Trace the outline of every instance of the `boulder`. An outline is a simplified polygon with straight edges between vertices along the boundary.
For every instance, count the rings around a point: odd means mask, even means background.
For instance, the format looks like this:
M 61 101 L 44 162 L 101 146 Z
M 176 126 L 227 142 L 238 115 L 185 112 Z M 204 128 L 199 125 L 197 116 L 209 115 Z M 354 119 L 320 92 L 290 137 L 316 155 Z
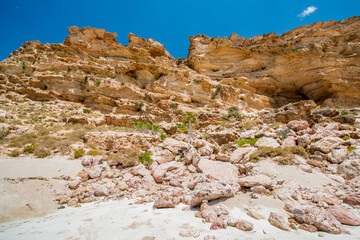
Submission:
M 152 159 L 160 164 L 166 163 L 175 160 L 175 155 L 170 152 L 170 151 L 166 149 L 162 149 L 158 147 L 154 147 L 156 148 L 151 148 L 150 151 L 154 154 L 151 157 Z
M 239 182 L 240 186 L 245 187 L 264 186 L 266 188 L 271 188 L 277 183 L 269 177 L 265 175 L 256 175 L 254 176 L 248 176 L 241 178 L 238 179 L 238 184 Z
M 270 223 L 272 225 L 280 229 L 285 231 L 289 231 L 291 230 L 289 226 L 288 220 L 282 216 L 276 213 L 272 212 L 271 212 L 269 217 L 268 220 Z
M 157 183 L 159 183 L 163 182 L 165 174 L 169 171 L 176 169 L 183 165 L 184 164 L 180 162 L 176 162 L 172 161 L 174 162 L 170 162 L 159 165 L 151 168 L 151 173 L 154 179 Z
M 329 212 L 341 223 L 347 225 L 355 226 L 359 226 L 360 224 L 360 219 L 351 213 L 347 212 L 345 209 L 340 206 L 332 206 L 329 208 Z
M 294 207 L 290 209 L 291 211 L 294 215 L 295 219 L 301 223 L 304 223 L 315 226 L 318 230 L 328 232 L 333 234 L 337 234 L 346 233 L 347 231 L 342 226 L 340 222 L 331 214 L 325 210 L 314 206 L 306 205 L 300 205 Z
M 196 148 L 192 147 L 185 153 L 184 158 L 185 162 L 188 164 L 194 164 L 192 165 L 197 166 L 200 160 L 200 155 L 197 151 Z
M 293 136 L 290 136 L 286 137 L 282 142 L 281 148 L 282 146 L 282 148 L 296 146 L 296 138 Z
M 340 138 L 336 137 L 326 137 L 310 145 L 310 149 L 313 151 L 320 151 L 327 154 L 328 153 L 329 153 L 334 149 L 341 145 L 345 141 Z
M 232 141 L 235 141 L 237 139 L 237 135 L 232 131 L 228 130 L 225 130 L 217 132 L 212 132 L 208 133 L 210 138 L 214 139 L 217 144 L 222 145 Z
M 310 135 L 309 134 L 305 134 L 301 136 L 299 136 L 297 137 L 297 141 L 299 146 L 306 147 L 310 144 L 311 144 L 311 142 L 312 140 Z
M 250 231 L 254 229 L 254 228 L 253 224 L 245 220 L 242 220 L 238 221 L 235 227 L 240 230 L 245 231 Z
M 259 139 L 255 144 L 256 147 L 270 147 L 275 148 L 280 147 L 280 145 L 275 139 L 267 137 L 263 137 Z
M 231 153 L 230 158 L 230 162 L 232 163 L 236 163 L 245 162 L 245 163 L 249 161 L 249 156 L 256 151 L 256 148 L 252 147 L 245 147 L 243 148 L 239 148 L 235 150 L 235 151 Z
M 334 163 L 338 164 L 344 161 L 348 153 L 347 149 L 343 148 L 344 149 L 336 149 L 332 150 L 330 154 L 329 155 L 328 161 Z
M 304 120 L 300 121 L 296 120 L 291 120 L 293 121 L 288 122 L 287 127 L 295 131 L 298 131 L 307 129 L 309 126 L 308 122 Z
M 235 193 L 234 189 L 229 184 L 219 181 L 214 181 L 212 182 L 205 182 L 197 183 L 196 187 L 194 189 L 191 194 L 191 200 L 190 202 L 191 206 L 196 206 L 200 204 L 203 200 L 212 200 L 224 197 L 233 197 Z
M 158 198 L 154 203 L 153 207 L 156 208 L 175 208 L 175 205 L 170 201 L 166 200 L 162 198 Z
M 98 197 L 103 196 L 108 196 L 109 194 L 109 190 L 106 186 L 100 185 L 98 185 L 94 187 L 94 195 Z
M 360 193 L 354 193 L 356 194 L 352 194 L 345 196 L 345 198 L 343 200 L 344 203 L 351 205 L 360 205 Z
M 360 175 L 360 149 L 355 149 L 347 155 L 346 159 L 337 167 L 337 173 L 340 174 L 344 174 L 347 180 L 348 179 L 352 179 Z
M 165 149 L 167 149 L 171 152 L 175 154 L 177 154 L 181 151 L 188 148 L 188 144 L 185 142 L 176 140 L 172 138 L 166 138 L 163 142 L 159 144 L 159 146 Z
M 104 168 L 101 166 L 95 166 L 88 170 L 88 173 L 89 177 L 93 179 L 98 178 L 100 177 L 102 172 Z
M 203 174 L 209 174 L 212 178 L 223 181 L 229 183 L 236 181 L 239 175 L 238 172 L 239 172 L 237 167 L 227 162 L 214 161 L 206 159 L 207 158 L 201 158 L 198 164 L 198 169 L 200 169 L 201 170 Z

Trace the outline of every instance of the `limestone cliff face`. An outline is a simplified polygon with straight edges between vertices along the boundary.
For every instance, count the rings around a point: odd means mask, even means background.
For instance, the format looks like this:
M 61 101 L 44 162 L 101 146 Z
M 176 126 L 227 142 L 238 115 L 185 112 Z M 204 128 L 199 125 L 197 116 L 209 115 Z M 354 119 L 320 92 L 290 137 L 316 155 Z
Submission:
M 303 99 L 313 99 L 319 104 L 337 106 L 351 106 L 360 104 L 360 17 L 353 17 L 340 22 L 329 21 L 303 26 L 278 36 L 272 33 L 247 39 L 245 39 L 233 33 L 230 38 L 221 37 L 211 38 L 203 35 L 191 36 L 188 59 L 190 67 L 200 73 L 215 79 L 231 78 L 235 81 L 242 81 L 248 86 L 255 89 L 256 93 L 271 97 L 278 106 L 291 101 L 295 101 Z
M 178 66 L 176 62 L 166 50 L 163 45 L 151 39 L 143 39 L 130 33 L 128 46 L 123 46 L 116 41 L 116 33 L 109 33 L 102 29 L 69 27 L 69 34 L 63 44 L 42 44 L 37 41 L 27 42 L 18 50 L 13 52 L 10 57 L 0 63 L 0 93 L 5 95 L 14 92 L 26 95 L 32 99 L 41 100 L 60 99 L 83 103 L 89 107 L 94 107 L 110 114 L 109 118 L 121 125 L 134 120 L 140 120 L 153 122 L 178 120 L 177 116 L 181 117 L 184 112 L 193 112 L 202 113 L 210 117 L 211 113 L 207 109 L 215 106 L 238 105 L 245 107 L 264 107 L 264 101 L 251 90 L 237 88 L 219 83 L 206 76 L 201 75 L 184 65 Z
M 128 46 L 123 46 L 116 41 L 117 33 L 109 33 L 102 29 L 69 27 L 69 35 L 62 44 L 42 44 L 37 41 L 27 42 L 21 47 L 0 63 L 0 95 L 11 98 L 13 93 L 22 94 L 38 101 L 57 99 L 79 102 L 107 113 L 107 123 L 126 126 L 136 120 L 151 122 L 169 121 L 180 121 L 185 112 L 195 112 L 203 122 L 219 119 L 228 106 L 237 106 L 241 109 L 272 107 L 303 99 L 312 99 L 322 105 L 348 106 L 360 105 L 360 17 L 354 17 L 340 22 L 318 23 L 301 27 L 277 37 L 273 33 L 248 39 L 244 39 L 234 34 L 229 38 L 211 38 L 201 35 L 190 37 L 191 44 L 187 60 L 174 59 L 161 44 L 152 39 L 143 39 L 130 33 Z

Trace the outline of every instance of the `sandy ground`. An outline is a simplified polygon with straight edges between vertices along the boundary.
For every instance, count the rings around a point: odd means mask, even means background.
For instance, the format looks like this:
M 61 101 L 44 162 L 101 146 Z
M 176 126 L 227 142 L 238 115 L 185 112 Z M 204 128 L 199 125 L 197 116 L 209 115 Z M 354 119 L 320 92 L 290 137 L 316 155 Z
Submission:
M 253 231 L 249 232 L 244 232 L 232 227 L 222 230 L 210 230 L 210 223 L 202 223 L 202 219 L 194 217 L 194 211 L 183 211 L 184 205 L 180 205 L 173 209 L 152 209 L 152 203 L 141 205 L 132 205 L 130 200 L 115 201 L 105 202 L 97 204 L 93 203 L 85 204 L 79 208 L 67 208 L 48 215 L 44 217 L 6 223 L 0 225 L 0 239 L 110 239 L 194 239 L 192 238 L 183 238 L 179 234 L 193 229 L 201 234 L 197 239 L 202 239 L 207 235 L 212 235 L 220 239 L 322 239 L 359 239 L 360 234 L 360 230 L 353 227 L 347 227 L 353 235 L 333 235 L 322 232 L 323 237 L 318 236 L 319 233 L 310 233 L 302 230 L 286 232 L 271 226 L 267 220 L 256 220 L 246 215 L 243 208 L 233 207 L 232 212 L 244 219 L 253 223 L 255 227 Z M 268 209 L 277 211 L 277 208 L 273 209 Z
M 67 157 L 56 156 L 56 157 L 44 159 L 22 158 L 6 158 L 0 159 L 0 222 L 4 222 L 33 217 L 39 217 L 55 211 L 59 207 L 53 199 L 53 191 L 60 192 L 69 191 L 66 187 L 66 181 L 55 179 L 63 175 L 75 176 L 82 168 L 80 160 L 67 160 Z M 41 178 L 41 180 L 35 178 Z
M 58 177 L 62 175 L 74 176 L 82 169 L 81 160 L 68 160 L 67 161 L 68 157 L 62 156 L 53 156 L 55 157 L 39 159 L 26 157 L 26 158 L 19 157 L 15 158 L 0 158 L 0 178 L 20 178 L 39 177 L 50 178 L 54 177 Z

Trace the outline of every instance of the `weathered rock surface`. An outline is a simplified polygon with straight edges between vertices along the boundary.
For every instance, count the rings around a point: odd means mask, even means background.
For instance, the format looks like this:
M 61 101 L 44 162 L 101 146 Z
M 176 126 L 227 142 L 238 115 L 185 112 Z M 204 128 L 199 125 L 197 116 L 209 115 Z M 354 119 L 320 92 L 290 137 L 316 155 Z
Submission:
M 232 78 L 235 83 L 241 82 L 242 86 L 246 85 L 255 92 L 269 97 L 268 103 L 284 104 L 289 99 L 296 101 L 307 98 L 328 106 L 344 105 L 355 106 L 360 102 L 360 89 L 357 74 L 360 68 L 358 50 L 360 17 L 353 17 L 339 22 L 332 21 L 326 22 L 319 22 L 309 25 L 303 26 L 278 36 L 274 33 L 266 34 L 247 39 L 242 37 L 220 38 L 221 37 L 211 38 L 204 35 L 198 35 L 190 38 L 189 57 L 189 65 L 199 73 L 215 78 Z
M 239 172 L 237 167 L 229 163 L 225 162 L 214 161 L 206 159 L 200 159 L 199 164 L 198 162 L 198 167 L 204 174 L 208 174 L 215 179 L 229 183 L 236 182 L 239 174 L 237 173 Z
M 192 193 L 191 206 L 196 206 L 200 204 L 203 200 L 212 200 L 217 199 L 223 197 L 230 197 L 234 196 L 235 192 L 233 188 L 228 184 L 218 181 L 214 182 L 206 182 L 198 183 Z

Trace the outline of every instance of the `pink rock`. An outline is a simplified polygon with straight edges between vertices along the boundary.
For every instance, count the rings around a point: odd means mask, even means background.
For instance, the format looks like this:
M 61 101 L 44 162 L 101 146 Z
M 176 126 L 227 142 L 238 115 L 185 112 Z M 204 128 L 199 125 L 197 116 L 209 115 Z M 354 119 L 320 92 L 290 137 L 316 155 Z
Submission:
M 330 205 L 334 205 L 339 204 L 339 200 L 336 198 L 332 196 L 326 194 L 324 193 L 318 192 L 316 193 L 312 196 L 312 199 L 315 204 L 316 203 L 320 202 L 324 202 Z
M 217 214 L 214 211 L 210 210 L 208 211 L 202 211 L 201 214 L 202 218 L 204 218 L 206 222 L 212 223 L 218 220 Z
M 73 190 L 77 189 L 79 187 L 80 183 L 80 181 L 75 181 L 77 180 L 68 182 L 68 187 Z
M 306 147 L 310 144 L 311 144 L 311 142 L 312 140 L 310 135 L 308 134 L 304 134 L 304 135 L 297 137 L 297 141 L 299 146 Z
M 106 187 L 102 185 L 97 185 L 99 186 L 95 186 L 94 189 L 94 195 L 99 197 L 100 196 L 108 196 L 109 194 L 109 189 Z
M 154 179 L 157 183 L 159 183 L 163 182 L 165 174 L 169 171 L 176 169 L 183 165 L 181 162 L 177 162 L 171 161 L 173 162 L 170 162 L 156 166 L 151 168 L 151 173 Z
M 334 234 L 348 233 L 348 231 L 347 230 L 343 228 L 342 224 L 331 214 L 325 210 L 314 206 L 306 205 L 299 205 L 301 206 L 297 206 L 290 209 L 292 213 L 293 213 L 296 220 L 302 223 L 304 223 L 315 226 L 318 230 L 328 232 Z
M 162 198 L 160 198 L 156 200 L 153 206 L 155 208 L 175 208 L 175 205 L 173 203 Z
M 91 166 L 92 164 L 92 156 L 88 155 L 84 155 L 86 156 L 81 157 L 81 162 L 83 166 L 88 167 L 86 166 Z
M 311 144 L 310 146 L 311 150 L 316 151 L 320 151 L 327 154 L 328 153 L 339 146 L 345 141 L 340 138 L 336 137 L 327 137 L 323 138 L 317 142 Z
M 191 204 L 192 206 L 196 206 L 200 204 L 203 200 L 212 200 L 224 197 L 232 197 L 235 195 L 235 191 L 232 187 L 232 186 L 223 182 L 214 181 L 212 182 L 205 182 L 197 183 L 191 195 Z
M 162 164 L 173 161 L 175 159 L 175 155 L 170 152 L 170 151 L 166 149 L 162 149 L 158 147 L 159 148 L 155 148 L 151 151 L 153 151 L 152 159 L 160 164 Z
M 347 195 L 343 200 L 344 203 L 351 205 L 360 205 L 360 193 L 354 193 L 356 194 Z
M 225 229 L 226 227 L 225 223 L 220 221 L 216 221 L 214 222 L 213 222 L 210 228 L 210 230 L 212 230 Z
M 238 229 L 244 231 L 250 231 L 254 229 L 254 228 L 253 224 L 245 220 L 241 220 L 237 222 L 236 227 Z
M 287 127 L 288 127 L 293 130 L 295 131 L 304 130 L 308 128 L 309 126 L 308 122 L 304 120 L 298 121 L 299 120 L 294 120 L 289 122 L 288 121 Z
M 355 226 L 359 226 L 360 224 L 360 219 L 354 215 L 348 212 L 343 208 L 339 206 L 333 206 L 329 208 L 329 212 L 341 223 L 347 225 Z
M 296 146 L 296 141 L 295 137 L 291 136 L 289 136 L 283 140 L 281 147 L 285 148 L 286 147 Z
M 226 162 L 214 161 L 203 158 L 199 161 L 198 166 L 198 167 L 203 173 L 204 174 L 208 174 L 214 178 L 225 182 L 230 183 L 237 179 L 239 174 L 237 173 L 239 172 L 237 167 L 230 163 Z
M 88 173 L 89 177 L 93 179 L 98 178 L 100 177 L 103 170 L 103 168 L 99 166 L 95 166 L 88 170 Z
M 92 166 L 94 166 L 102 164 L 103 157 L 100 155 L 96 155 L 98 156 L 93 156 L 92 161 Z

